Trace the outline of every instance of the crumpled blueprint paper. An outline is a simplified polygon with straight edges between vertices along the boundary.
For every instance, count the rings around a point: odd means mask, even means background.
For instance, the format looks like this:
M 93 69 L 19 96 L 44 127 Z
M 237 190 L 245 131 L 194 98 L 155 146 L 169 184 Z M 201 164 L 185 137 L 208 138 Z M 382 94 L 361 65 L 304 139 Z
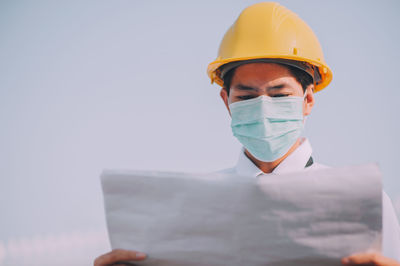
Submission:
M 148 259 L 134 265 L 193 266 L 245 266 L 272 265 L 276 266 L 293 265 L 340 265 L 340 259 L 352 253 L 370 250 L 381 251 L 382 208 L 381 203 L 381 174 L 376 164 L 340 168 L 332 168 L 281 175 L 272 174 L 259 177 L 237 176 L 226 174 L 191 174 L 164 172 L 122 171 L 106 170 L 101 175 L 103 189 L 107 224 L 112 248 L 120 248 L 141 251 L 148 254 Z

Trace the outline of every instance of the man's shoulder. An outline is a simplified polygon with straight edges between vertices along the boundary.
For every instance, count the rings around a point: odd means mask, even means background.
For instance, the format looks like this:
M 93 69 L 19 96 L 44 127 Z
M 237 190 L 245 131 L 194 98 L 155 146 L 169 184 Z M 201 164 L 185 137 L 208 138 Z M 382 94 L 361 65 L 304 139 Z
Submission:
M 391 200 L 387 194 L 383 189 L 382 198 L 382 220 L 383 226 L 382 224 L 383 230 L 383 250 L 385 255 L 394 259 L 400 260 L 400 228 L 396 214 Z
M 303 169 L 306 170 L 312 170 L 327 169 L 331 168 L 331 166 L 326 165 L 314 162 L 313 164 Z

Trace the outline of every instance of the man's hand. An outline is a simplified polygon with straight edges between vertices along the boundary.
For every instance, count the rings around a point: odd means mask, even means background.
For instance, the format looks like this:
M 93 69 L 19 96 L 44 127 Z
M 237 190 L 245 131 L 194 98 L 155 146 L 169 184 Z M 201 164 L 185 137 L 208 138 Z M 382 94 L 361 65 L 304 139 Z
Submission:
M 141 252 L 126 250 L 119 249 L 115 249 L 110 252 L 100 256 L 94 260 L 94 266 L 105 266 L 120 265 L 118 266 L 127 265 L 133 265 L 126 261 L 141 261 L 145 259 L 147 255 Z
M 139 252 L 119 249 L 115 249 L 115 250 L 100 256 L 94 260 L 94 266 L 101 266 L 122 265 L 128 261 L 141 261 L 146 258 L 146 254 Z M 343 265 L 360 265 L 383 266 L 400 266 L 400 263 L 392 259 L 383 256 L 382 254 L 374 252 L 368 252 L 366 253 L 359 253 L 343 258 L 341 261 Z M 127 262 L 126 265 L 130 265 Z
M 381 266 L 400 266 L 400 263 L 392 259 L 385 257 L 381 254 L 376 252 L 367 252 L 365 253 L 357 253 L 347 257 L 343 258 L 342 259 L 341 261 L 343 265 L 362 265 Z

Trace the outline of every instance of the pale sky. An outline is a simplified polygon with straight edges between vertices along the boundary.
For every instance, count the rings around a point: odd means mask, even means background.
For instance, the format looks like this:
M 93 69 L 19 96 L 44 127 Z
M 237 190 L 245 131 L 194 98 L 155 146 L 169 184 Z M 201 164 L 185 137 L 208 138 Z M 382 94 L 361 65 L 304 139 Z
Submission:
M 219 96 L 219 86 L 211 85 L 206 73 L 207 64 L 215 59 L 219 44 L 225 32 L 245 7 L 258 1 L 229 0 L 213 1 L 139 1 L 132 0 L 60 1 L 0 0 L 0 171 L 0 208 L 3 217 L 0 222 L 0 266 L 2 245 L 7 247 L 10 239 L 28 238 L 40 235 L 93 231 L 106 237 L 105 224 L 99 175 L 103 168 L 117 168 L 206 172 L 233 166 L 236 162 L 241 146 L 231 133 L 229 116 Z M 305 134 L 312 143 L 314 161 L 333 166 L 378 162 L 383 172 L 385 188 L 400 215 L 400 181 L 397 169 L 400 145 L 399 105 L 400 93 L 397 70 L 400 59 L 399 1 L 341 1 L 287 0 L 279 2 L 295 12 L 309 24 L 319 38 L 328 64 L 333 72 L 333 82 L 324 90 L 316 94 L 316 105 L 307 122 Z

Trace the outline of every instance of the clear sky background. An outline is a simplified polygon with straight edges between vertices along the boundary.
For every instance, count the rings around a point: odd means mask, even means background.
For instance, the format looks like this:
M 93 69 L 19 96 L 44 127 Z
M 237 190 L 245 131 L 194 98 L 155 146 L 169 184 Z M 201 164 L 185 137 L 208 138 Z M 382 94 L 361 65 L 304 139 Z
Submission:
M 44 1 L 0 0 L 0 211 L 0 264 L 18 253 L 22 246 L 28 255 L 34 239 L 41 243 L 62 237 L 68 243 L 87 237 L 94 243 L 103 243 L 82 256 L 91 258 L 93 252 L 108 250 L 99 175 L 103 168 L 118 168 L 207 172 L 233 166 L 236 162 L 241 147 L 231 133 L 229 116 L 219 96 L 219 86 L 211 85 L 206 73 L 207 64 L 215 59 L 219 44 L 225 32 L 245 7 L 258 1 L 225 0 L 217 1 L 104 1 Z M 333 82 L 324 90 L 316 94 L 316 105 L 307 122 L 305 135 L 311 140 L 315 161 L 333 166 L 378 162 L 384 175 L 384 187 L 400 215 L 400 176 L 398 172 L 400 143 L 399 99 L 400 25 L 400 1 L 341 1 L 288 0 L 279 2 L 295 12 L 309 24 L 319 38 L 328 64 L 333 70 Z M 70 244 L 72 249 L 78 245 Z

